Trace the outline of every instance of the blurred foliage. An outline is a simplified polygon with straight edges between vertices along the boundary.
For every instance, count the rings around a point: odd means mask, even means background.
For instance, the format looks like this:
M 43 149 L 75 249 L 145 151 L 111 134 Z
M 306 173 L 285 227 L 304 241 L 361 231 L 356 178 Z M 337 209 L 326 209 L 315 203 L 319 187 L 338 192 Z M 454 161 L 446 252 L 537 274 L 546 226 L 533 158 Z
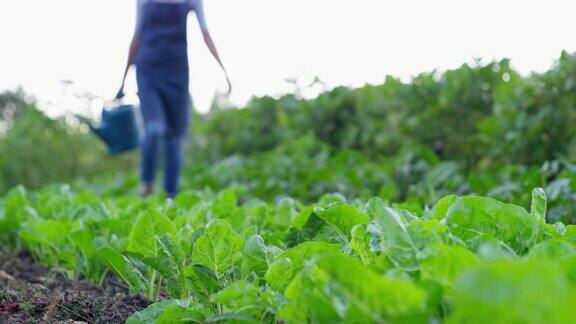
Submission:
M 51 119 L 35 108 L 29 107 L 20 113 L 16 118 L 13 126 L 0 136 L 0 192 L 4 192 L 10 188 L 20 184 L 30 188 L 38 188 L 51 183 L 69 181 L 78 177 L 93 177 L 105 173 L 122 171 L 133 167 L 135 160 L 134 154 L 117 159 L 106 158 L 102 145 L 93 137 L 60 119 Z
M 312 203 L 328 192 L 343 194 L 351 198 L 365 198 L 377 195 L 413 211 L 419 211 L 449 193 L 484 195 L 526 206 L 530 200 L 529 189 L 536 187 L 544 187 L 551 203 L 548 215 L 550 221 L 576 222 L 576 128 L 572 127 L 576 121 L 576 56 L 564 52 L 548 72 L 523 76 L 513 70 L 508 60 L 486 63 L 478 62 L 442 73 L 434 72 L 420 74 L 407 83 L 389 76 L 382 85 L 369 85 L 356 89 L 340 87 L 322 93 L 314 99 L 303 99 L 297 94 L 274 98 L 270 97 L 254 98 L 244 109 L 214 109 L 209 115 L 194 115 L 191 136 L 187 146 L 187 168 L 184 172 L 182 187 L 219 190 L 232 186 L 251 196 L 269 201 L 281 196 L 289 196 Z M 17 118 L 14 126 L 0 137 L 0 193 L 16 184 L 36 187 L 56 181 L 68 182 L 79 176 L 108 175 L 135 167 L 135 155 L 119 159 L 106 159 L 101 145 L 83 130 L 62 120 L 51 120 L 34 110 Z
M 286 195 L 313 202 L 326 192 L 339 192 L 351 197 L 376 195 L 411 206 L 430 204 L 448 193 L 485 195 L 525 205 L 531 199 L 526 193 L 530 188 L 543 186 L 551 196 L 552 209 L 549 218 L 574 222 L 575 187 L 576 128 L 572 127 L 576 121 L 576 56 L 564 52 L 552 68 L 545 73 L 522 76 L 513 70 L 508 60 L 486 63 L 481 61 L 442 73 L 434 72 L 420 74 L 407 83 L 389 76 L 382 85 L 369 85 L 356 89 L 341 87 L 323 93 L 311 100 L 299 99 L 298 95 L 288 95 L 275 99 L 270 97 L 254 98 L 245 108 L 223 110 L 195 118 L 189 156 L 192 163 L 184 182 L 189 186 L 219 188 L 235 185 L 264 200 Z
M 213 110 L 213 114 L 194 116 L 192 137 L 187 146 L 188 163 L 182 181 L 183 191 L 173 200 L 156 195 L 144 200 L 135 195 L 137 182 L 133 172 L 113 173 L 134 167 L 134 155 L 108 160 L 101 145 L 81 128 L 62 120 L 50 119 L 34 108 L 24 109 L 0 138 L 0 192 L 20 183 L 30 187 L 97 175 L 99 180 L 79 180 L 73 185 L 52 185 L 36 192 L 16 186 L 0 203 L 0 247 L 23 246 L 44 263 L 100 284 L 111 269 L 134 291 L 157 301 L 160 292 L 171 296 L 134 315 L 128 322 L 229 321 L 276 322 L 509 323 L 575 323 L 576 317 L 568 302 L 576 296 L 576 226 L 576 186 L 576 110 L 576 56 L 565 53 L 549 72 L 522 76 L 512 70 L 508 61 L 466 65 L 452 71 L 421 74 L 408 83 L 390 77 L 381 85 L 352 89 L 341 86 L 307 101 L 296 95 L 256 98 L 243 110 Z
M 0 94 L 0 133 L 6 130 L 13 125 L 14 119 L 26 109 L 34 105 L 36 100 L 32 97 L 26 94 L 22 88 L 17 88 L 15 91 L 7 90 L 1 93 Z
M 333 150 L 352 148 L 373 156 L 391 156 L 415 145 L 424 145 L 434 150 L 439 159 L 461 162 L 467 170 L 509 164 L 534 164 L 564 156 L 572 160 L 576 157 L 576 128 L 572 127 L 576 121 L 576 56 L 564 52 L 554 66 L 547 72 L 523 77 L 512 69 L 508 60 L 483 64 L 479 62 L 442 73 L 435 72 L 419 74 L 409 84 L 388 76 L 383 85 L 370 85 L 357 89 L 338 87 L 311 100 L 301 100 L 291 95 L 275 99 L 269 97 L 255 98 L 244 109 L 219 111 L 201 119 L 202 126 L 197 136 L 201 136 L 205 155 L 215 160 L 233 154 L 245 155 L 269 150 L 285 142 L 310 134 L 323 143 L 329 144 Z

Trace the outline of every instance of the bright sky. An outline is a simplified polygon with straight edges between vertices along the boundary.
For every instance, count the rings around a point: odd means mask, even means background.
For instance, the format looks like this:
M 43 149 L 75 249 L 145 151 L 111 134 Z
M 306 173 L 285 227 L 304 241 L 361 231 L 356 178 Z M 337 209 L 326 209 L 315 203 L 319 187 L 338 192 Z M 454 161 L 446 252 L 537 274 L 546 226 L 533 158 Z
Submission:
M 330 86 L 345 85 L 359 86 L 368 83 L 381 83 L 387 74 L 407 78 L 420 72 L 456 67 L 477 57 L 487 60 L 506 57 L 511 58 L 514 66 L 523 73 L 547 70 L 563 49 L 576 51 L 576 3 L 572 0 L 395 0 L 204 0 L 208 22 L 214 38 L 230 73 L 234 87 L 233 102 L 242 105 L 253 95 L 277 95 L 292 90 L 282 79 L 299 75 L 318 76 Z M 78 88 L 106 98 L 112 97 L 117 90 L 126 56 L 135 18 L 135 0 L 0 0 L 0 90 L 21 85 L 37 97 L 50 112 L 79 111 L 80 107 L 65 94 L 59 80 L 66 79 L 73 80 Z M 226 88 L 223 76 L 203 44 L 195 19 L 190 17 L 191 91 L 198 110 L 206 111 L 216 90 Z M 135 93 L 135 81 L 132 75 L 127 89 Z

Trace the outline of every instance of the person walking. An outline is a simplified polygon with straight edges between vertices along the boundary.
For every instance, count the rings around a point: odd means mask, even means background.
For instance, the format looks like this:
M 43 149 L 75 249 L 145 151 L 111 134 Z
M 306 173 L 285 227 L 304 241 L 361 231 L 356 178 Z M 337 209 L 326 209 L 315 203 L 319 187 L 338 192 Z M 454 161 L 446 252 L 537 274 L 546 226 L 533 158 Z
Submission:
M 194 12 L 203 35 L 205 43 L 225 74 L 228 85 L 228 94 L 232 89 L 230 80 L 207 26 L 202 0 L 137 0 L 137 15 L 135 32 L 130 45 L 128 60 L 120 88 L 116 96 L 117 100 L 124 97 L 124 87 L 128 71 L 132 65 L 136 65 L 136 71 L 140 108 L 144 124 L 145 132 L 142 144 L 140 169 L 142 186 L 142 195 L 146 196 L 152 194 L 160 147 L 163 143 L 165 164 L 164 187 L 167 197 L 174 198 L 178 191 L 178 182 L 183 163 L 182 150 L 183 141 L 189 125 L 189 111 L 191 104 L 189 89 L 189 76 L 187 34 L 187 19 L 190 12 Z

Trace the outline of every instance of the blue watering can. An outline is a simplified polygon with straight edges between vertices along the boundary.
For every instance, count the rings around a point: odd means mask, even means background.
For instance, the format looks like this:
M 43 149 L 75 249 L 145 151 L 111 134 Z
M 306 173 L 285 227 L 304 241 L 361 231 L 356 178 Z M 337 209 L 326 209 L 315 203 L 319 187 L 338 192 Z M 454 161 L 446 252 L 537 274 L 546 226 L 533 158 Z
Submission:
M 101 123 L 99 127 L 95 127 L 89 119 L 81 116 L 76 116 L 80 121 L 88 125 L 91 131 L 97 135 L 106 145 L 110 155 L 117 155 L 138 148 L 139 144 L 139 135 L 135 115 L 135 110 L 133 105 L 120 105 L 110 108 L 103 108 L 101 115 Z

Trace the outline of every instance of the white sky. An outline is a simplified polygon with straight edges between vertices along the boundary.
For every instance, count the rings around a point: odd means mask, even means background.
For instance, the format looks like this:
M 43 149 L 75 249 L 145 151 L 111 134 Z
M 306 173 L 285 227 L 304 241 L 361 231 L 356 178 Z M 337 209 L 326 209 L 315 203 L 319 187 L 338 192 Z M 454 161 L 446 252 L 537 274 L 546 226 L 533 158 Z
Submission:
M 477 57 L 486 59 L 509 57 L 516 68 L 524 73 L 547 70 L 563 49 L 576 51 L 576 2 L 567 0 L 395 0 L 204 0 L 208 23 L 225 62 L 229 69 L 234 87 L 233 102 L 243 104 L 253 95 L 278 95 L 291 89 L 282 79 L 304 73 L 309 76 L 318 76 L 330 86 L 343 85 L 359 86 L 368 83 L 381 83 L 387 74 L 406 78 L 419 72 L 456 67 Z M 114 96 L 118 87 L 134 24 L 135 0 L 0 0 L 0 90 L 21 85 L 40 100 L 45 108 L 53 112 L 81 109 L 63 93 L 59 80 L 68 79 L 75 81 L 77 87 L 107 98 Z M 191 91 L 198 109 L 203 111 L 208 108 L 215 90 L 226 88 L 222 75 L 203 44 L 195 20 L 190 20 Z M 128 90 L 135 91 L 135 82 L 132 75 L 128 82 Z

